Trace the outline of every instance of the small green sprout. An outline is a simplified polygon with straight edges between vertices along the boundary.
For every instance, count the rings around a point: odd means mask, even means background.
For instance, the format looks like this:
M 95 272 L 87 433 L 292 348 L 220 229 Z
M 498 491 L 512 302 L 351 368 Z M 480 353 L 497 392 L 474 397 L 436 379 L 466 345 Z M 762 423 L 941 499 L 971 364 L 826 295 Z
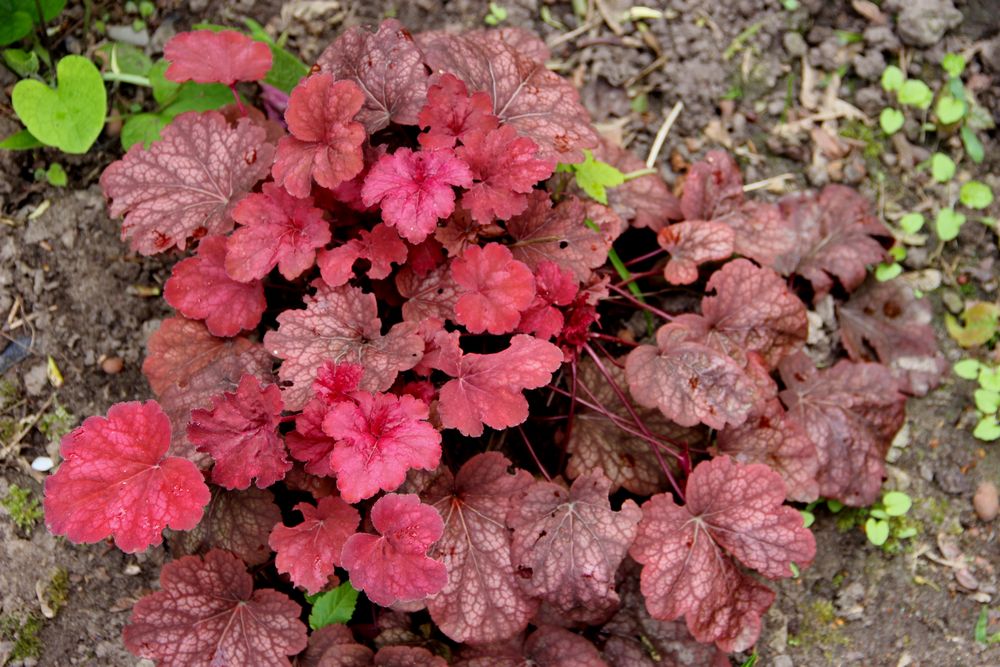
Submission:
M 965 116 L 967 108 L 965 102 L 950 95 L 942 95 L 935 105 L 935 114 L 940 122 L 946 125 L 951 125 L 958 122 Z
M 877 503 L 867 510 L 867 518 L 864 525 L 866 535 L 871 543 L 876 546 L 885 547 L 890 537 L 897 541 L 911 538 L 917 534 L 916 528 L 902 520 L 912 507 L 912 499 L 906 494 L 899 491 L 891 491 L 884 494 L 881 501 Z
M 958 376 L 968 380 L 978 380 L 979 387 L 974 391 L 974 400 L 979 419 L 973 431 L 973 436 L 982 441 L 991 442 L 1000 439 L 1000 383 L 1000 369 L 983 364 L 974 359 L 965 359 L 956 363 L 953 369 Z M 996 318 L 994 313 L 991 329 L 987 329 L 983 333 L 990 333 L 990 339 L 996 332 Z M 994 308 L 993 304 L 985 304 Z
M 954 177 L 956 169 L 955 163 L 948 155 L 938 152 L 933 154 L 930 163 L 932 178 L 939 183 L 946 183 Z
M 966 221 L 966 216 L 949 207 L 939 210 L 936 216 L 935 221 L 936 232 L 941 241 L 950 241 L 957 237 L 962 226 Z
M 950 77 L 955 78 L 960 77 L 966 66 L 965 58 L 959 54 L 948 53 L 942 59 L 941 66 Z
M 34 498 L 30 490 L 21 487 L 16 484 L 11 484 L 5 497 L 0 503 L 7 511 L 15 525 L 26 535 L 30 535 L 35 525 L 43 518 L 44 513 L 38 500 Z
M 345 624 L 350 621 L 354 613 L 359 592 L 353 588 L 349 582 L 345 582 L 332 590 L 319 594 L 307 596 L 307 600 L 313 606 L 308 619 L 310 626 L 314 631 L 323 627 L 334 624 Z
M 901 104 L 908 106 L 912 106 L 922 110 L 928 109 L 933 101 L 933 92 L 927 84 L 917 79 L 909 79 L 902 83 L 898 91 L 897 98 Z
M 881 85 L 886 92 L 899 91 L 905 80 L 905 75 L 899 67 L 891 65 L 885 68 L 882 74 L 881 81 Z
M 900 218 L 899 223 L 900 228 L 907 234 L 914 234 L 919 232 L 925 224 L 925 217 L 920 213 L 916 212 L 912 212 L 906 214 Z
M 901 129 L 905 121 L 905 115 L 900 111 L 891 107 L 887 107 L 882 110 L 879 117 L 880 128 L 888 135 L 892 135 Z
M 490 2 L 488 6 L 489 12 L 483 21 L 488 25 L 493 26 L 497 26 L 508 18 L 508 10 L 494 2 Z
M 987 208 L 994 201 L 994 196 L 990 187 L 984 183 L 975 180 L 971 180 L 963 184 L 960 189 L 959 198 L 960 202 L 967 207 L 979 210 Z
M 974 640 L 978 643 L 986 645 L 1000 643 L 1000 631 L 992 635 L 988 635 L 989 615 L 989 610 L 987 606 L 983 605 L 974 628 Z

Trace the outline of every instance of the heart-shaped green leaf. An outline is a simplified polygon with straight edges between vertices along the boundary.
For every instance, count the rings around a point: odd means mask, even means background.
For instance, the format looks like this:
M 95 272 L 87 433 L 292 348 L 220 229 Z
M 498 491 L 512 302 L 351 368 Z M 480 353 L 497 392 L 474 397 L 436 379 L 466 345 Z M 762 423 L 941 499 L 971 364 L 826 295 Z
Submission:
M 913 212 L 905 215 L 899 220 L 899 225 L 902 230 L 909 234 L 914 234 L 920 231 L 923 227 L 925 223 L 925 218 L 921 213 Z
M 107 110 L 107 101 L 103 80 L 97 68 L 85 57 L 70 55 L 60 60 L 57 66 L 58 87 L 55 91 L 37 80 L 20 80 L 13 89 L 12 100 L 15 111 L 32 134 L 44 144 L 57 147 L 68 153 L 85 153 L 98 137 L 103 127 Z
M 965 104 L 961 101 L 949 95 L 945 95 L 939 98 L 935 106 L 935 113 L 939 121 L 946 125 L 958 122 L 965 114 Z
M 868 538 L 871 543 L 877 546 L 883 545 L 889 537 L 889 525 L 886 521 L 869 518 L 866 522 L 865 527 L 865 531 Z
M 974 397 L 976 406 L 979 411 L 985 414 L 995 414 L 1000 408 L 1000 393 L 985 389 L 977 389 L 974 393 Z
M 901 104 L 912 106 L 922 109 L 928 109 L 933 99 L 933 93 L 929 87 L 922 81 L 915 79 L 911 79 L 906 81 L 900 86 L 898 94 L 898 99 Z
M 18 41 L 26 36 L 31 32 L 33 24 L 31 17 L 28 13 L 21 11 L 14 11 L 9 4 L 0 0 L 0 46 L 4 46 Z
M 942 58 L 941 65 L 944 70 L 952 77 L 959 77 L 967 66 L 964 58 L 961 54 L 948 53 Z
M 954 363 L 953 370 L 960 378 L 968 380 L 976 380 L 979 375 L 981 365 L 979 361 L 975 359 L 964 359 Z
M 902 266 L 895 262 L 891 264 L 880 263 L 875 270 L 875 277 L 880 282 L 885 282 L 899 276 L 902 272 Z
M 972 180 L 963 184 L 960 190 L 959 198 L 962 204 L 971 208 L 979 210 L 987 208 L 993 202 L 994 198 L 993 192 L 989 186 L 979 181 Z
M 974 430 L 973 434 L 977 439 L 985 441 L 992 441 L 1000 439 L 1000 426 L 995 415 L 988 415 L 981 419 Z
M 905 80 L 905 75 L 899 67 L 893 65 L 889 65 L 884 70 L 881 77 L 881 85 L 886 92 L 898 90 L 903 84 Z
M 881 129 L 888 135 L 892 135 L 902 127 L 905 119 L 904 115 L 901 111 L 887 106 L 880 114 L 879 120 Z
M 956 166 L 953 160 L 948 156 L 942 153 L 934 153 L 931 159 L 931 173 L 935 181 L 942 183 L 948 182 L 954 175 L 956 170 Z
M 939 238 L 943 241 L 949 241 L 955 239 L 966 220 L 964 215 L 955 211 L 951 208 L 944 208 L 939 211 L 935 219 L 936 231 Z
M 883 497 L 882 503 L 888 516 L 901 516 L 907 513 L 912 505 L 912 500 L 907 494 L 896 491 L 887 492 Z
M 979 383 L 982 388 L 1000 392 L 1000 368 L 981 367 L 978 379 Z

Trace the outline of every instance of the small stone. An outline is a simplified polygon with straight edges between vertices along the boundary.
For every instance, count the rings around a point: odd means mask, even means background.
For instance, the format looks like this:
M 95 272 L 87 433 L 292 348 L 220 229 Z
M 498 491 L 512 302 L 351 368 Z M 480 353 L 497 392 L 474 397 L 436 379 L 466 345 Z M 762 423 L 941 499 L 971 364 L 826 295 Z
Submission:
M 852 65 L 857 75 L 864 79 L 871 81 L 879 79 L 886 66 L 885 60 L 880 50 L 872 49 L 861 55 L 855 56 L 852 60 Z
M 914 46 L 929 47 L 934 45 L 940 41 L 948 30 L 957 26 L 962 22 L 963 16 L 961 12 L 955 8 L 952 0 L 909 0 L 897 17 L 897 31 L 903 42 Z
M 863 36 L 866 43 L 870 46 L 884 51 L 895 52 L 900 48 L 900 42 L 891 28 L 883 25 L 884 26 L 871 26 L 865 29 Z
M 119 373 L 123 370 L 124 364 L 124 360 L 118 356 L 113 356 L 104 359 L 101 363 L 101 368 L 103 372 L 109 375 L 114 375 Z
M 997 487 L 994 483 L 987 481 L 983 481 L 978 487 L 973 498 L 973 506 L 979 518 L 985 522 L 992 522 L 1000 513 L 1000 499 L 998 499 L 998 491 Z
M 113 25 L 108 27 L 108 35 L 111 39 L 122 42 L 141 48 L 146 47 L 150 41 L 150 36 L 148 30 L 144 28 L 137 32 L 131 25 Z
M 31 396 L 39 396 L 43 394 L 48 384 L 47 367 L 46 363 L 41 363 L 32 367 L 25 373 L 24 378 L 25 390 Z
M 784 48 L 789 55 L 793 57 L 801 57 L 805 55 L 808 47 L 805 40 L 799 32 L 786 32 L 783 36 L 782 40 Z
M 794 667 L 794 663 L 791 657 L 787 655 L 779 655 L 775 656 L 772 662 L 773 667 Z
M 128 576 L 134 576 L 138 575 L 141 571 L 139 564 L 131 563 L 126 566 L 124 570 L 124 574 Z
M 34 459 L 31 464 L 32 469 L 39 472 L 46 472 L 50 470 L 54 467 L 54 462 L 49 456 L 39 456 Z

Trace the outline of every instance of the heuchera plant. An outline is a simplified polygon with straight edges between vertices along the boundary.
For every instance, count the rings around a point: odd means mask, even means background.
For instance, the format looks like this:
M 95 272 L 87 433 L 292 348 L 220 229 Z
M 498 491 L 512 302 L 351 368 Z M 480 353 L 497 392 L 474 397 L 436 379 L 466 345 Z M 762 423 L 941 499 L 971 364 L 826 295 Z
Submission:
M 137 602 L 124 636 L 128 649 L 165 665 L 290 665 L 372 664 L 385 665 L 583 665 L 726 664 L 723 653 L 751 648 L 775 594 L 764 580 L 788 577 L 815 557 L 815 541 L 790 501 L 810 502 L 821 496 L 859 507 L 877 500 L 888 446 L 903 422 L 905 395 L 928 392 L 944 370 L 924 308 L 901 283 L 865 283 L 868 267 L 884 259 L 887 233 L 858 193 L 838 185 L 769 202 L 746 199 L 736 162 L 719 150 L 689 168 L 678 196 L 634 157 L 598 137 L 571 84 L 543 66 L 549 52 L 538 38 L 516 29 L 412 35 L 391 19 L 374 32 L 353 27 L 331 45 L 286 101 L 283 125 L 247 105 L 179 116 L 148 149 L 137 144 L 100 179 L 113 214 L 124 216 L 123 236 L 139 254 L 196 250 L 176 264 L 163 292 L 176 311 L 150 339 L 143 369 L 157 399 L 116 405 L 65 437 L 62 466 L 45 484 L 49 530 L 84 544 L 110 539 L 130 554 L 167 541 L 173 560 L 162 570 L 161 589 Z M 266 76 L 270 53 L 234 32 L 177 35 L 167 46 L 169 78 L 236 85 Z M 343 577 L 368 597 L 349 627 L 328 626 L 307 634 L 305 597 L 336 587 Z M 808 321 L 806 303 L 823 304 L 828 333 L 839 329 L 839 342 Z

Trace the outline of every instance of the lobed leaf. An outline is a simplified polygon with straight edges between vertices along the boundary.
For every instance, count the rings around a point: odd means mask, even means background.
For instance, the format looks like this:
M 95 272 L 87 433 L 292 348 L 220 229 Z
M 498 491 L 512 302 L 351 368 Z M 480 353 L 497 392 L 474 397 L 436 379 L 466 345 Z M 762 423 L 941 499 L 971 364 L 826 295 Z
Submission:
M 165 74 L 167 79 L 176 82 L 194 81 L 198 83 L 220 83 L 231 87 L 238 81 L 256 81 L 265 78 L 272 65 L 272 55 L 268 46 L 236 31 L 228 30 L 219 31 L 200 30 L 175 34 L 164 46 L 164 58 L 171 63 Z
M 302 513 L 303 521 L 290 527 L 278 522 L 270 533 L 268 544 L 276 553 L 275 566 L 279 572 L 289 574 L 293 583 L 303 588 L 310 594 L 316 594 L 327 586 L 335 567 L 341 565 L 341 552 L 347 539 L 354 533 L 360 522 L 360 513 L 337 496 L 328 496 L 319 500 L 318 505 L 302 502 L 295 505 L 294 510 Z

